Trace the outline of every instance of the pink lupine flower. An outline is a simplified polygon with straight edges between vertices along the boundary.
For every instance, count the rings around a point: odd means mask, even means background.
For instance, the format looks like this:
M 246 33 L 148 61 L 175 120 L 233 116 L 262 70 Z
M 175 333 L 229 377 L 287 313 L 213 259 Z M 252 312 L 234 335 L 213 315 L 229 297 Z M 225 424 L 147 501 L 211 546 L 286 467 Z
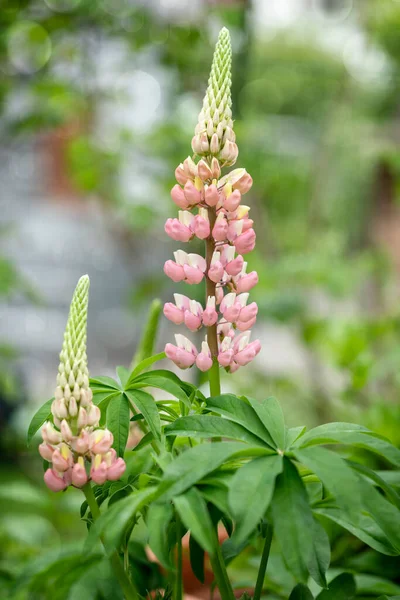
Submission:
M 246 254 L 250 252 L 254 249 L 255 245 L 256 235 L 254 229 L 250 229 L 240 235 L 234 240 L 234 244 L 237 252 L 241 254 Z
M 221 261 L 220 260 L 220 254 L 217 250 L 213 254 L 210 265 L 207 275 L 208 278 L 215 283 L 219 282 L 222 278 L 224 274 L 224 269 Z
M 223 213 L 219 213 L 214 226 L 212 230 L 212 235 L 215 241 L 224 241 L 227 237 L 229 226 L 227 219 Z
M 218 314 L 216 310 L 216 300 L 215 296 L 211 296 L 213 297 L 208 297 L 206 307 L 202 315 L 203 325 L 207 326 L 207 327 L 215 325 L 218 319 Z
M 80 488 L 87 483 L 88 479 L 84 465 L 84 461 L 82 457 L 78 457 L 78 462 L 74 464 L 71 475 L 72 479 L 72 484 L 76 487 Z
M 61 353 L 55 396 L 51 409 L 53 423 L 49 421 L 44 424 L 41 431 L 43 440 L 39 447 L 40 455 L 52 465 L 44 473 L 44 480 L 48 488 L 55 492 L 64 490 L 71 485 L 80 488 L 89 481 L 88 472 L 95 483 L 100 485 L 108 479 L 114 481 L 122 475 L 125 469 L 125 461 L 121 458 L 116 459 L 116 452 L 110 448 L 113 442 L 112 433 L 106 429 L 99 429 L 100 413 L 99 407 L 93 404 L 93 395 L 89 385 L 86 352 L 86 327 L 89 281 L 86 275 L 79 280 L 72 301 Z M 107 464 L 105 456 L 110 456 Z
M 46 484 L 49 489 L 55 492 L 62 491 L 69 485 L 68 481 L 64 475 L 60 475 L 53 469 L 48 468 L 44 475 L 44 480 Z
M 241 194 L 239 190 L 235 190 L 231 192 L 229 196 L 225 197 L 223 201 L 223 206 L 227 211 L 232 212 L 236 211 L 241 201 Z
M 175 334 L 175 337 L 177 345 L 167 344 L 165 350 L 167 357 L 177 364 L 180 368 L 185 369 L 193 365 L 198 354 L 196 349 L 194 345 L 184 336 L 180 334 Z
M 215 184 L 212 184 L 206 188 L 205 191 L 205 203 L 210 207 L 215 207 L 217 204 L 219 200 L 219 195 L 218 190 Z
M 249 206 L 241 205 L 242 197 L 252 187 L 252 178 L 244 168 L 236 168 L 221 178 L 221 168 L 234 165 L 239 154 L 233 127 L 230 93 L 230 72 L 231 54 L 228 30 L 222 29 L 216 48 L 208 87 L 192 141 L 192 148 L 198 159 L 197 163 L 189 157 L 177 167 L 175 174 L 179 185 L 175 185 L 171 192 L 172 199 L 181 210 L 176 218 L 168 219 L 165 228 L 168 235 L 177 241 L 188 242 L 195 236 L 206 241 L 206 258 L 179 250 L 174 253 L 174 260 L 167 260 L 163 270 L 174 282 L 199 283 L 205 278 L 207 285 L 207 301 L 204 311 L 200 303 L 175 293 L 175 304 L 167 302 L 164 307 L 165 316 L 176 325 L 184 324 L 192 333 L 206 326 L 207 334 L 199 353 L 191 340 L 180 334 L 175 335 L 177 345 L 167 344 L 164 352 L 179 368 L 186 369 L 195 364 L 201 371 L 206 371 L 218 363 L 231 373 L 252 360 L 260 350 L 259 340 L 250 343 L 250 330 L 256 321 L 258 308 L 255 302 L 248 303 L 249 292 L 258 282 L 257 272 L 247 273 L 243 255 L 252 251 L 255 245 L 256 235 L 253 228 L 253 220 L 249 218 Z
M 105 429 L 103 430 L 95 430 L 91 435 L 91 451 L 95 454 L 103 454 L 109 451 L 113 443 L 113 435 L 109 430 Z
M 171 197 L 174 202 L 179 208 L 183 209 L 187 209 L 190 205 L 188 201 L 186 200 L 184 192 L 181 186 L 180 186 L 176 184 L 172 189 L 171 192 Z
M 204 372 L 210 369 L 212 365 L 212 358 L 211 354 L 210 349 L 207 342 L 203 341 L 202 343 L 201 352 L 197 356 L 195 361 L 196 365 L 200 370 Z

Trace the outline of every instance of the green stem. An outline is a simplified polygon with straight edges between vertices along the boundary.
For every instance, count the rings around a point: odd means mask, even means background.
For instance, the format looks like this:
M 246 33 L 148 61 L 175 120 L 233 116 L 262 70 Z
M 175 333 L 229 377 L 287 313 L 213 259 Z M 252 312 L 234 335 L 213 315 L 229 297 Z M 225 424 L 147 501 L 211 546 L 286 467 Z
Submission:
M 253 600 L 260 600 L 263 588 L 269 555 L 271 546 L 272 536 L 272 529 L 271 525 L 267 525 L 267 529 L 266 533 L 264 546 L 261 558 L 257 579 Z
M 182 600 L 183 596 L 183 574 L 182 535 L 180 520 L 178 515 L 176 513 L 176 526 L 177 548 L 177 563 L 175 585 L 175 594 L 174 596 L 175 600 Z
M 227 573 L 218 538 L 217 531 L 214 532 L 214 540 L 215 552 L 209 556 L 212 568 L 215 578 L 222 600 L 235 600 L 234 592 Z
M 131 581 L 126 573 L 116 550 L 115 549 L 109 558 L 113 571 L 119 582 L 125 598 L 127 600 L 139 600 L 139 596 Z M 100 517 L 100 510 L 93 492 L 93 490 L 89 482 L 82 487 L 82 490 L 88 503 L 94 522 Z M 100 538 L 103 544 L 104 545 L 103 539 Z
M 215 358 L 213 364 L 211 368 L 208 372 L 209 377 L 210 395 L 211 397 L 215 396 L 219 396 L 221 394 L 220 377 L 220 371 L 219 364 Z

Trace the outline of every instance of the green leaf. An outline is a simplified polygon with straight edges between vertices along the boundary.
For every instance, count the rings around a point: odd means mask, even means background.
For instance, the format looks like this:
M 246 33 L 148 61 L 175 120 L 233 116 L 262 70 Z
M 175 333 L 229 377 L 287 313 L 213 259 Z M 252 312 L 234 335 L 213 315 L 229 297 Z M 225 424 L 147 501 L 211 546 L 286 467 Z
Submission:
M 283 414 L 280 404 L 273 396 L 269 398 L 261 401 L 248 397 L 248 400 L 267 430 L 271 436 L 276 446 L 277 447 L 283 450 L 285 447 L 285 435 L 286 433 Z
M 190 564 L 193 572 L 196 577 L 201 583 L 205 583 L 204 562 L 205 553 L 203 549 L 192 535 L 190 535 L 189 544 L 189 548 Z
M 303 583 L 307 581 L 309 572 L 314 579 L 320 580 L 326 560 L 324 546 L 314 541 L 314 519 L 309 505 L 307 492 L 294 464 L 293 465 L 289 459 L 283 458 L 283 472 L 277 476 L 274 493 L 271 505 L 275 536 L 278 542 L 286 564 L 297 580 Z M 323 551 L 320 557 L 321 546 Z M 318 555 L 318 560 L 314 557 Z
M 329 567 L 331 554 L 329 538 L 323 526 L 314 517 L 313 522 L 312 538 L 313 542 L 310 556 L 307 563 L 310 574 L 314 580 L 323 588 L 327 588 L 327 583 L 325 575 Z
M 156 403 L 152 395 L 139 389 L 128 391 L 127 389 L 125 393 L 129 400 L 131 400 L 137 407 L 144 417 L 150 430 L 156 440 L 161 440 L 161 424 L 160 417 Z
M 364 448 L 381 456 L 396 466 L 400 466 L 400 450 L 391 444 L 389 440 L 380 435 L 373 432 L 362 426 L 348 423 L 335 423 L 322 425 L 311 430 L 301 437 L 295 442 L 295 446 L 301 448 L 312 446 L 327 444 L 344 444 Z
M 149 545 L 151 549 L 157 557 L 160 562 L 160 564 L 169 570 L 174 570 L 175 568 L 170 556 L 170 548 L 168 542 L 168 528 L 173 516 L 173 506 L 169 503 L 160 504 L 154 503 L 150 505 L 147 514 L 147 525 L 149 533 Z
M 372 548 L 383 554 L 395 557 L 398 553 L 375 522 L 369 515 L 361 514 L 359 521 L 355 526 L 351 521 L 338 507 L 332 506 L 327 507 L 319 506 L 313 509 L 315 513 L 325 517 L 344 528 L 366 544 Z
M 354 578 L 351 574 L 343 573 L 331 581 L 329 585 L 329 589 L 323 591 L 317 596 L 316 600 L 352 600 L 356 593 L 356 586 Z
M 209 502 L 215 505 L 224 515 L 231 516 L 230 508 L 228 502 L 228 488 L 222 486 L 203 484 L 199 484 L 198 488 L 204 498 Z
M 311 592 L 307 586 L 303 584 L 299 583 L 301 584 L 296 585 L 294 589 L 292 591 L 289 597 L 289 600 L 313 600 L 313 596 Z
M 90 379 L 90 387 L 94 389 L 94 388 L 103 389 L 105 390 L 109 389 L 121 391 L 122 389 L 119 383 L 112 378 L 107 376 L 98 376 Z
M 193 415 L 180 418 L 165 427 L 164 431 L 166 435 L 173 435 L 189 437 L 198 437 L 202 438 L 223 437 L 242 441 L 254 445 L 260 445 L 267 448 L 267 444 L 240 425 L 224 418 L 207 415 Z
M 287 450 L 291 448 L 292 444 L 296 441 L 304 434 L 306 430 L 306 426 L 301 426 L 297 427 L 289 428 L 286 431 L 286 445 L 285 449 Z
M 358 595 L 366 595 L 389 594 L 400 594 L 400 586 L 393 582 L 381 577 L 362 573 L 355 575 L 357 590 Z M 391 596 L 395 598 L 400 598 L 400 596 Z
M 108 405 L 108 401 L 113 397 L 119 394 L 120 391 L 108 389 L 106 391 L 102 390 L 103 391 L 97 391 L 96 388 L 93 392 L 93 403 L 99 406 L 102 411 L 106 409 Z
M 395 506 L 385 499 L 371 483 L 365 480 L 360 478 L 360 485 L 362 496 L 363 505 L 368 512 L 377 524 L 382 530 L 390 542 L 400 555 L 400 511 Z
M 119 456 L 123 456 L 129 434 L 130 416 L 130 409 L 128 400 L 123 393 L 116 395 L 109 404 L 107 410 L 107 427 L 112 433 L 114 437 L 113 447 Z
M 191 404 L 185 391 L 181 387 L 179 378 L 174 374 L 164 370 L 155 370 L 147 373 L 143 373 L 135 378 L 132 382 L 128 384 L 127 389 L 131 390 L 146 387 L 154 387 L 168 392 L 182 402 L 189 408 L 191 408 Z
M 203 549 L 209 553 L 213 553 L 214 549 L 214 538 L 213 525 L 205 502 L 198 490 L 193 487 L 184 493 L 173 498 L 174 504 L 183 523 Z
M 128 381 L 128 385 L 133 382 L 134 379 L 143 371 L 147 369 L 156 362 L 166 358 L 165 352 L 162 352 L 144 359 L 134 368 L 129 377 Z
M 249 448 L 238 442 L 216 442 L 214 443 L 205 443 L 188 449 L 167 465 L 164 472 L 163 482 L 170 486 L 165 495 L 170 498 L 183 492 L 190 487 L 195 484 L 208 474 L 216 469 L 228 460 L 236 456 L 256 454 L 263 452 L 263 448 Z
M 228 501 L 231 508 L 232 514 L 237 523 L 234 535 L 234 540 L 237 545 L 241 544 L 255 528 L 267 510 L 273 494 L 276 476 L 282 471 L 283 466 L 282 461 L 282 457 L 278 455 L 273 455 L 254 459 L 238 469 L 230 482 Z
M 125 387 L 130 375 L 129 371 L 126 367 L 122 366 L 117 366 L 116 371 L 122 387 L 124 388 Z
M 376 472 L 362 464 L 347 460 L 346 462 L 355 470 L 367 477 L 380 487 L 386 494 L 389 500 L 400 510 L 400 497 L 396 490 L 390 485 Z
M 144 447 L 150 444 L 154 440 L 154 436 L 151 432 L 147 432 L 139 442 L 133 449 L 131 450 L 135 452 L 140 450 Z
M 207 408 L 244 427 L 255 435 L 262 439 L 268 444 L 274 447 L 274 443 L 270 435 L 253 409 L 245 400 L 241 400 L 236 396 L 232 394 L 226 394 L 206 399 Z
M 47 401 L 37 410 L 32 419 L 28 428 L 27 437 L 27 445 L 29 445 L 33 437 L 40 428 L 51 416 L 51 405 L 54 399 L 54 397 Z
M 339 506 L 353 519 L 354 523 L 357 523 L 361 512 L 361 506 L 359 480 L 357 476 L 354 472 L 340 456 L 331 451 L 324 448 L 319 448 L 313 447 L 294 451 L 293 453 L 296 458 L 318 476 L 326 488 L 334 495 Z
M 86 552 L 90 550 L 98 544 L 98 541 L 101 537 L 108 553 L 112 552 L 120 546 L 126 530 L 131 527 L 134 518 L 137 513 L 152 502 L 158 499 L 162 491 L 161 487 L 149 487 L 135 492 L 112 505 L 107 511 L 103 513 L 91 528 L 84 549 Z

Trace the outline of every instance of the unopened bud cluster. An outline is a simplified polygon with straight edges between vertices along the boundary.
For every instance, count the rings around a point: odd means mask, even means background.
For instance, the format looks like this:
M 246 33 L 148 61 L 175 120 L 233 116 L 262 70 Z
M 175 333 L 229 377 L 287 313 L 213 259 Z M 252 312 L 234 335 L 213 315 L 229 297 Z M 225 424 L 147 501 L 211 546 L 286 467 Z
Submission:
M 235 163 L 237 156 L 237 148 L 231 122 L 230 77 L 231 52 L 228 31 L 224 28 L 220 34 L 216 49 L 208 88 L 192 145 L 195 152 L 203 157 L 196 163 L 190 156 L 176 168 L 175 175 L 178 182 L 171 190 L 172 199 L 179 209 L 178 218 L 169 218 L 165 225 L 165 231 L 173 239 L 182 242 L 188 242 L 194 238 L 205 240 L 207 248 L 213 250 L 205 257 L 178 249 L 174 254 L 175 260 L 168 260 L 164 266 L 164 272 L 175 282 L 183 281 L 191 285 L 200 283 L 205 279 L 212 294 L 207 295 L 205 306 L 180 294 L 174 294 L 174 303 L 165 303 L 164 315 L 176 325 L 184 324 L 193 333 L 203 327 L 216 328 L 217 347 L 211 348 L 210 339 L 206 336 L 199 351 L 189 339 L 180 334 L 175 335 L 177 345 L 167 344 L 165 349 L 167 356 L 181 368 L 187 368 L 195 364 L 202 372 L 210 369 L 214 360 L 231 372 L 249 363 L 260 351 L 261 346 L 258 340 L 250 342 L 250 330 L 256 320 L 258 309 L 256 302 L 248 303 L 249 291 L 258 283 L 258 274 L 254 271 L 247 274 L 247 264 L 242 256 L 254 250 L 256 237 L 248 206 L 241 204 L 242 196 L 252 187 L 252 177 L 242 168 L 237 168 L 221 178 L 221 168 Z
M 238 150 L 234 136 L 231 106 L 231 66 L 232 56 L 229 32 L 226 28 L 222 28 L 214 54 L 208 86 L 201 111 L 198 118 L 198 123 L 195 129 L 195 135 L 192 140 L 192 148 L 196 155 L 208 157 L 213 156 L 220 160 L 222 166 L 230 166 L 235 163 L 238 155 Z
M 106 429 L 99 428 L 100 410 L 93 402 L 93 395 L 89 385 L 86 350 L 86 330 L 89 284 L 89 276 L 83 276 L 78 283 L 72 301 L 61 353 L 55 398 L 51 406 L 52 422 L 46 421 L 41 430 L 43 442 L 38 448 L 42 457 L 52 465 L 44 474 L 45 483 L 52 491 L 62 491 L 70 485 L 80 488 L 91 479 L 96 483 L 101 485 L 107 480 L 118 480 L 124 472 L 126 467 L 124 460 L 118 457 L 112 447 L 113 441 L 112 433 Z

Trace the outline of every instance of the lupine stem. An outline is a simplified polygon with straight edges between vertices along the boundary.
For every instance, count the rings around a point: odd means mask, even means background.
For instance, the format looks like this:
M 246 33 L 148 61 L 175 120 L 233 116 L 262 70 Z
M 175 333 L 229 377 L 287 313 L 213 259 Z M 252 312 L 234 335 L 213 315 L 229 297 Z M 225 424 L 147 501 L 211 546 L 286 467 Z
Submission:
M 177 547 L 177 563 L 175 585 L 175 592 L 174 596 L 175 600 L 182 600 L 183 596 L 183 567 L 182 544 L 181 529 L 180 520 L 178 515 L 176 515 L 176 525 Z
M 267 525 L 267 529 L 266 533 L 264 546 L 261 558 L 257 579 L 253 600 L 260 600 L 261 595 L 263 587 L 267 566 L 271 544 L 272 538 L 272 529 L 271 525 Z
M 119 582 L 125 598 L 127 600 L 139 600 L 139 596 L 136 590 L 125 571 L 121 561 L 116 550 L 115 549 L 109 558 L 111 565 L 115 575 Z M 92 515 L 94 522 L 100 517 L 100 510 L 93 492 L 93 490 L 89 482 L 81 488 L 84 494 Z M 103 539 L 100 538 L 103 544 L 104 545 Z
M 234 594 L 226 569 L 219 543 L 217 531 L 214 532 L 214 541 L 215 551 L 209 556 L 212 568 L 215 578 L 222 600 L 234 600 L 235 598 Z
M 211 368 L 208 372 L 210 389 L 210 396 L 217 396 L 221 394 L 220 383 L 219 365 L 217 360 L 218 352 L 217 323 L 215 325 L 207 327 L 207 340 L 213 361 L 213 364 Z M 207 273 L 208 273 L 215 248 L 215 241 L 211 235 L 206 241 L 206 253 Z M 216 296 L 216 284 L 206 275 L 206 306 L 208 297 Z M 210 223 L 210 229 L 212 232 L 216 219 L 216 209 L 213 207 L 208 207 L 208 215 Z

